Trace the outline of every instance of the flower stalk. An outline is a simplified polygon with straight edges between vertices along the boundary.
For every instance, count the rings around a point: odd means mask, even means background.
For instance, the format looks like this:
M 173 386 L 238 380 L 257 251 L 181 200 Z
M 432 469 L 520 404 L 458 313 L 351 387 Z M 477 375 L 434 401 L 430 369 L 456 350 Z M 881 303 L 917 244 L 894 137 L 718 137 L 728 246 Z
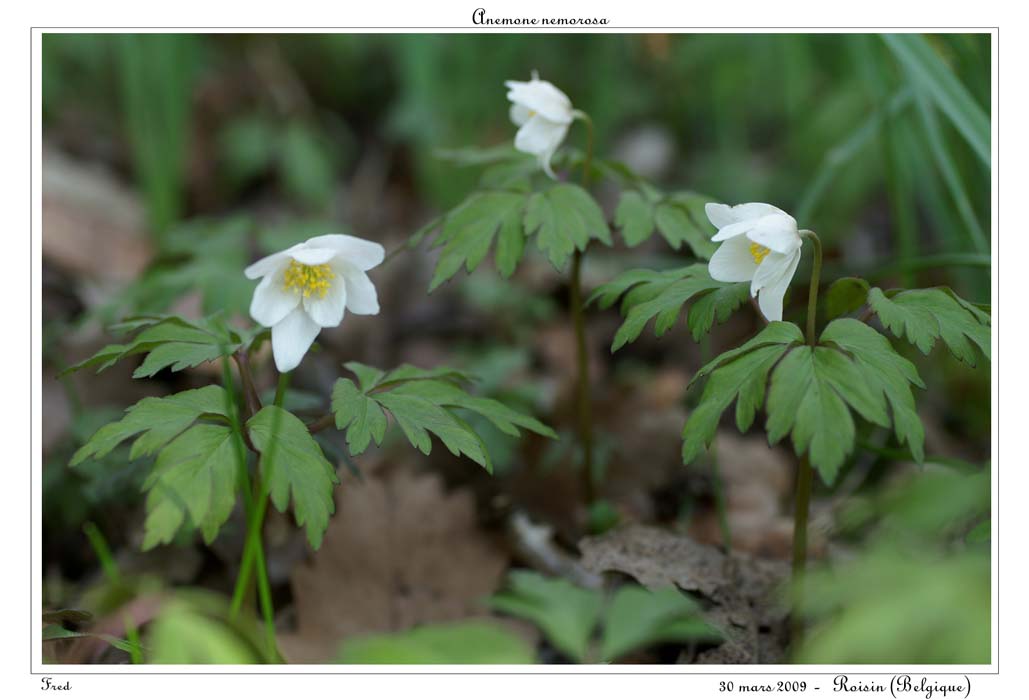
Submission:
M 277 649 L 273 604 L 262 540 L 263 521 L 267 510 L 270 485 L 270 475 L 274 458 L 274 450 L 269 450 L 267 455 L 262 455 L 262 470 L 253 486 L 254 494 L 251 498 L 251 486 L 247 469 L 241 470 L 242 489 L 247 520 L 247 530 L 240 570 L 238 574 L 230 607 L 230 614 L 233 618 L 238 615 L 250 585 L 251 570 L 255 570 L 259 603 L 264 623 L 267 648 L 274 659 L 282 658 Z M 290 377 L 289 372 L 280 374 L 274 401 L 274 406 L 282 408 Z
M 794 599 L 791 629 L 792 643 L 796 646 L 800 641 L 804 630 L 798 610 L 803 599 L 803 579 L 806 567 L 808 542 L 807 533 L 813 477 L 809 456 L 805 453 L 800 459 L 797 472 L 794 514 L 794 531 L 792 553 L 792 577 Z M 816 329 L 816 318 L 820 277 L 822 262 L 822 247 L 819 238 L 815 232 L 803 229 L 799 234 L 813 243 L 813 263 L 809 289 L 806 325 L 806 341 L 813 348 L 817 342 Z
M 573 255 L 570 276 L 570 303 L 576 347 L 576 359 L 578 371 L 576 393 L 577 430 L 582 454 L 582 473 L 583 497 L 588 509 L 596 499 L 596 485 L 594 479 L 593 456 L 592 402 L 590 388 L 589 360 L 586 338 L 585 323 L 581 284 L 582 251 L 576 250 Z M 574 116 L 585 124 L 587 132 L 585 156 L 583 162 L 582 184 L 584 188 L 588 188 L 592 163 L 594 132 L 592 119 L 583 112 L 576 110 Z

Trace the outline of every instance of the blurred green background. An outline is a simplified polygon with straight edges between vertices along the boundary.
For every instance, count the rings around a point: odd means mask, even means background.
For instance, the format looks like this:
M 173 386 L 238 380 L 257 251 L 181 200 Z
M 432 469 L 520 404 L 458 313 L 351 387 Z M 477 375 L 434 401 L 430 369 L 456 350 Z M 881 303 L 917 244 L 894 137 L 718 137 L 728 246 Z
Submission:
M 666 185 L 688 187 L 728 201 L 773 201 L 830 240 L 845 240 L 862 227 L 887 231 L 877 250 L 847 251 L 861 267 L 888 260 L 909 278 L 933 254 L 949 264 L 980 266 L 989 250 L 990 35 L 628 35 L 68 35 L 43 37 L 43 118 L 48 133 L 56 133 L 70 151 L 93 153 L 113 162 L 144 191 L 150 225 L 157 236 L 183 218 L 232 210 L 276 188 L 298 213 L 347 221 L 348 212 L 337 191 L 366 161 L 369 148 L 383 153 L 382 177 L 407 184 L 417 204 L 431 209 L 455 204 L 475 179 L 436 157 L 436 149 L 502 143 L 512 138 L 502 81 L 527 78 L 533 68 L 567 92 L 576 106 L 593 115 L 601 154 L 624 158 Z

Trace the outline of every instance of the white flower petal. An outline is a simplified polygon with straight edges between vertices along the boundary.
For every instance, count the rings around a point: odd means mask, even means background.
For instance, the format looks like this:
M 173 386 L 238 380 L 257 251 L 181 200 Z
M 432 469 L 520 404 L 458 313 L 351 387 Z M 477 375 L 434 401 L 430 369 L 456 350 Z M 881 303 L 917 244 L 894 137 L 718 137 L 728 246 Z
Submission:
M 520 127 L 531 118 L 533 112 L 523 105 L 515 103 L 510 106 L 509 113 L 510 119 L 515 125 Z
M 323 328 L 338 326 L 342 322 L 347 301 L 347 286 L 342 276 L 337 272 L 336 277 L 332 279 L 325 296 L 313 295 L 303 298 L 303 306 L 313 321 Z
M 788 216 L 790 215 L 771 204 L 756 202 L 738 204 L 732 207 L 732 215 L 738 221 L 742 221 L 761 218 L 762 217 L 777 214 Z
M 309 239 L 307 243 L 313 247 L 334 249 L 338 254 L 340 258 L 352 264 L 361 270 L 370 270 L 383 262 L 385 255 L 385 249 L 379 243 L 344 234 L 328 234 Z
M 320 331 L 320 327 L 308 315 L 302 308 L 297 308 L 272 328 L 272 347 L 276 366 L 279 372 L 287 372 L 292 370 L 298 365 Z
M 328 247 L 318 247 L 310 245 L 310 240 L 302 246 L 290 250 L 288 255 L 301 264 L 313 266 L 327 263 L 339 254 L 338 250 Z
M 741 282 L 751 280 L 759 268 L 749 249 L 750 241 L 744 237 L 737 237 L 725 241 L 714 253 L 709 262 L 709 273 L 713 279 L 723 282 Z
M 267 275 L 273 272 L 282 264 L 288 262 L 289 255 L 289 251 L 282 251 L 265 257 L 248 266 L 244 271 L 245 276 L 249 279 L 256 279 Z
M 795 219 L 787 214 L 775 214 L 762 217 L 756 220 L 753 226 L 746 234 L 749 239 L 778 253 L 788 254 L 801 247 L 802 243 Z
M 785 294 L 798 266 L 802 251 L 798 249 L 791 254 L 782 257 L 785 261 L 776 260 L 774 265 L 770 268 L 768 276 L 758 293 L 758 304 L 762 313 L 768 321 L 782 321 L 783 301 Z M 770 253 L 761 265 L 762 269 L 769 259 L 779 254 Z M 757 274 L 754 281 L 757 282 Z
M 570 124 L 573 119 L 573 110 L 571 101 L 564 93 L 549 82 L 535 78 L 529 82 L 509 81 L 505 83 L 509 90 L 506 97 L 514 103 L 522 105 L 530 111 L 540 115 L 551 121 L 559 123 Z
M 352 269 L 345 272 L 343 276 L 346 286 L 346 305 L 351 312 L 361 315 L 374 315 L 379 313 L 380 309 L 375 288 L 367 274 L 357 269 Z
M 745 221 L 739 221 L 728 225 L 720 229 L 716 235 L 711 238 L 712 242 L 721 242 L 745 234 L 754 227 L 755 222 L 750 219 Z
M 524 124 L 516 134 L 515 146 L 517 150 L 537 156 L 541 165 L 550 177 L 554 177 L 549 164 L 550 159 L 564 138 L 568 130 L 568 125 L 551 122 L 537 115 Z
M 705 203 L 705 212 L 709 220 L 715 227 L 720 229 L 724 227 L 737 222 L 737 218 L 734 215 L 730 206 L 723 204 L 713 202 Z
M 294 291 L 285 291 L 282 273 L 284 266 L 280 264 L 280 269 L 273 271 L 262 279 L 255 290 L 250 307 L 250 314 L 254 320 L 266 327 L 273 327 L 292 311 L 296 308 L 299 302 L 299 295 Z

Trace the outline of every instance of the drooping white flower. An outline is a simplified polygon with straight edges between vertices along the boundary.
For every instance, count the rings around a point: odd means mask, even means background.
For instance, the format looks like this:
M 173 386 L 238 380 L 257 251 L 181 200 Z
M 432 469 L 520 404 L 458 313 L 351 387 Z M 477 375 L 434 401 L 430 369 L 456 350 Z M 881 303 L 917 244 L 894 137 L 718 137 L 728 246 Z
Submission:
M 795 219 L 784 211 L 766 203 L 746 203 L 730 207 L 724 204 L 708 203 L 705 208 L 708 218 L 719 230 L 711 241 L 723 243 L 712 256 L 708 266 L 712 279 L 725 282 L 751 282 L 751 296 L 757 296 L 760 310 L 769 321 L 781 321 L 784 295 L 796 271 L 801 255 L 802 240 Z
M 297 366 L 322 328 L 335 327 L 342 322 L 345 308 L 358 315 L 373 315 L 379 312 L 377 293 L 366 271 L 380 264 L 384 258 L 384 248 L 380 244 L 352 236 L 340 234 L 329 234 L 316 237 L 264 258 L 246 268 L 245 274 L 248 279 L 262 278 L 255 290 L 249 312 L 256 322 L 272 329 L 272 348 L 277 369 L 281 372 L 291 371 Z
M 548 176 L 556 179 L 550 165 L 550 159 L 565 137 L 574 116 L 571 100 L 550 82 L 540 80 L 537 72 L 533 71 L 531 80 L 527 82 L 513 81 L 504 82 L 508 89 L 507 98 L 511 101 L 510 118 L 519 128 L 515 138 L 515 149 L 536 156 L 541 167 Z

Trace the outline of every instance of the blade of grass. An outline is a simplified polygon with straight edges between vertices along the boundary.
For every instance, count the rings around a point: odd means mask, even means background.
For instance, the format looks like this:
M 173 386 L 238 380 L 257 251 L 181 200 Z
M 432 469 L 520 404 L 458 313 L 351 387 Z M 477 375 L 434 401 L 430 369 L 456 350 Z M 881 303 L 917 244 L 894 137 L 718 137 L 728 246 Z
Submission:
M 923 90 L 916 90 L 916 102 L 924 129 L 924 134 L 934 158 L 959 214 L 973 247 L 979 252 L 989 252 L 989 243 L 972 207 L 970 199 L 963 184 L 957 168 L 946 146 L 934 109 L 931 105 L 928 97 Z
M 990 166 L 990 120 L 987 114 L 968 92 L 945 61 L 932 47 L 924 36 L 917 34 L 883 34 L 882 38 L 886 45 L 919 90 L 925 91 L 961 134 L 986 166 Z
M 825 154 L 822 165 L 801 198 L 796 210 L 796 218 L 803 222 L 809 221 L 812 213 L 828 187 L 833 181 L 838 173 L 868 145 L 879 133 L 884 123 L 902 112 L 911 104 L 913 96 L 909 88 L 901 88 L 889 98 L 882 108 L 875 111 L 840 143 Z

